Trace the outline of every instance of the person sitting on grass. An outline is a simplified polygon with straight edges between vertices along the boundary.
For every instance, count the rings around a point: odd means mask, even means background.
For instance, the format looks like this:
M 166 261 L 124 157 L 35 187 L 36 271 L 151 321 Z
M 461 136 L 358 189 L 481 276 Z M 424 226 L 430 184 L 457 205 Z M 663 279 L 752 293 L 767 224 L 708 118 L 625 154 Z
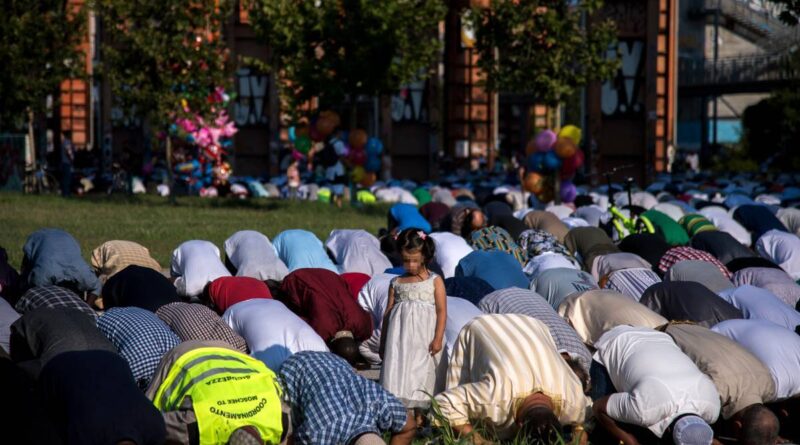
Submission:
M 547 326 L 538 320 L 523 315 L 511 314 L 487 314 L 475 318 L 462 329 L 455 344 L 446 381 L 446 390 L 435 397 L 434 422 L 440 426 L 447 424 L 461 437 L 470 437 L 475 444 L 488 443 L 475 428 L 482 426 L 493 432 L 501 441 L 521 437 L 525 443 L 550 443 L 562 435 L 562 425 L 573 425 L 573 434 L 580 434 L 590 403 L 580 379 L 559 353 Z M 581 442 L 585 444 L 586 436 L 581 435 Z

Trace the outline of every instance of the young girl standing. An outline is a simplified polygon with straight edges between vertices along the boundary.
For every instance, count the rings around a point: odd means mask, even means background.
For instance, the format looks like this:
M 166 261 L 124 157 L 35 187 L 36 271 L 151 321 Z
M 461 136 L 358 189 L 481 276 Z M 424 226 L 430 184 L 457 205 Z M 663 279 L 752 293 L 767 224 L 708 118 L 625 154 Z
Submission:
M 446 295 L 444 283 L 441 277 L 429 271 L 427 266 L 433 257 L 435 249 L 434 241 L 423 232 L 415 229 L 407 229 L 399 234 L 396 245 L 401 254 L 405 274 L 393 279 L 389 289 L 382 335 L 382 348 L 383 364 L 380 377 L 382 386 L 399 398 L 408 409 L 430 407 L 430 397 L 443 388 L 443 381 L 446 364 L 442 357 L 443 340 L 446 321 Z

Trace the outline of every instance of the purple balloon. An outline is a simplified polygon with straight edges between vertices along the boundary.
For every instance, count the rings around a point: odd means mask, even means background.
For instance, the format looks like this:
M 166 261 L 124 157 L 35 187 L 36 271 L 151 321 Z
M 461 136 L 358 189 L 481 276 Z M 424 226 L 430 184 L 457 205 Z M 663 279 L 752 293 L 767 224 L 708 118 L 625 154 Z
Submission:
M 555 144 L 558 138 L 557 134 L 551 130 L 547 129 L 542 131 L 536 135 L 535 139 L 534 144 L 537 150 L 541 152 L 546 152 L 551 150 Z
M 560 187 L 560 193 L 562 202 L 569 203 L 574 202 L 577 195 L 577 189 L 575 185 L 569 180 L 562 180 Z

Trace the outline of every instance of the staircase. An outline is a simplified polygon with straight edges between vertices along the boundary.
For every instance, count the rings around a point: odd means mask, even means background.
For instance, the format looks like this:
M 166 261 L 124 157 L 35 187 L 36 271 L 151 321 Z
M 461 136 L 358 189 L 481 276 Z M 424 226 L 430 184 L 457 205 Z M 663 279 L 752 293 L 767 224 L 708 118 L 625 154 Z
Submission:
M 705 16 L 707 21 L 713 21 L 715 12 L 719 10 L 721 21 L 719 26 L 725 26 L 746 37 L 757 45 L 771 52 L 782 52 L 797 46 L 800 41 L 800 26 L 788 26 L 779 19 L 780 7 L 766 0 L 696 0 L 692 7 L 691 14 L 697 16 Z

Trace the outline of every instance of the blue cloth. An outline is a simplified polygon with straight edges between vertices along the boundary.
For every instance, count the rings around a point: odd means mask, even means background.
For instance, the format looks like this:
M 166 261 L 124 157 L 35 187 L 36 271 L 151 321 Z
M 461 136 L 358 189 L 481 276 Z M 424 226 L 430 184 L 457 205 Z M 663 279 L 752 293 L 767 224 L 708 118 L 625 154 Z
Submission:
M 484 280 L 496 290 L 514 287 L 528 289 L 529 285 L 529 281 L 523 272 L 520 264 L 515 257 L 507 253 L 499 251 L 473 251 L 465 257 L 461 259 L 456 267 L 455 274 L 456 277 L 463 276 L 480 278 Z
M 29 287 L 52 285 L 67 287 L 78 292 L 91 292 L 100 296 L 101 283 L 88 264 L 82 258 L 79 244 L 70 234 L 60 229 L 42 229 L 30 234 L 23 248 L 22 282 Z
M 482 298 L 491 293 L 495 290 L 492 286 L 481 278 L 460 276 L 458 277 L 452 277 L 445 279 L 445 287 L 447 296 L 457 297 L 465 299 L 477 306 L 481 302 Z
M 752 239 L 754 244 L 762 235 L 768 231 L 773 229 L 785 232 L 789 232 L 786 228 L 774 214 L 768 209 L 762 205 L 744 205 L 737 208 L 733 214 L 734 219 L 736 220 L 749 231 L 753 233 Z
M 414 205 L 402 203 L 396 203 L 390 209 L 390 214 L 396 223 L 399 231 L 411 228 L 419 229 L 426 233 L 431 233 L 431 225 L 424 217 Z
M 747 205 L 754 204 L 754 201 L 748 196 L 740 194 L 731 194 L 725 198 L 724 203 L 728 208 L 732 208 L 743 205 Z
M 360 435 L 367 433 L 382 434 L 383 431 L 400 432 L 406 424 L 407 416 L 405 408 L 397 398 L 375 383 L 357 375 L 348 363 L 334 354 L 326 352 L 305 351 L 294 354 L 283 363 L 279 372 L 286 398 L 292 410 L 293 435 L 295 443 L 302 444 L 327 445 L 349 444 Z
M 402 275 L 406 273 L 406 272 L 403 266 L 400 266 L 391 268 L 385 270 L 384 273 L 398 275 Z
M 324 268 L 339 274 L 339 272 L 336 266 L 328 256 L 322 243 L 314 234 L 308 231 L 297 229 L 283 231 L 273 239 L 273 246 L 278 256 L 286 265 L 290 273 L 291 272 L 298 269 L 307 268 Z
M 150 382 L 162 357 L 171 349 L 182 342 L 172 330 L 152 312 L 144 309 L 133 307 L 124 308 L 111 308 L 98 318 L 97 325 L 100 330 L 112 343 L 127 362 L 138 385 L 142 389 L 146 389 Z

